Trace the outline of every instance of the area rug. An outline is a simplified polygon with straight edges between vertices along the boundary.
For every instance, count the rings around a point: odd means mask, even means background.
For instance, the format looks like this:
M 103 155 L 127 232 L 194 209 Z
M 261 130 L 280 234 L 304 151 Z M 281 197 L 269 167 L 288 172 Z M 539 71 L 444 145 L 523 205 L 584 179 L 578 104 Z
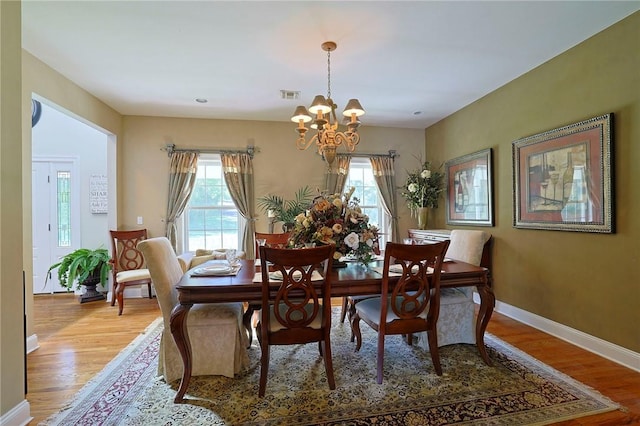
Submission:
M 442 377 L 435 374 L 428 351 L 407 344 L 398 336 L 388 336 L 385 345 L 385 364 L 383 385 L 376 384 L 376 334 L 363 324 L 363 348 L 355 353 L 348 325 L 339 323 L 335 312 L 332 333 L 333 361 L 337 388 L 333 391 L 329 390 L 317 344 L 273 347 L 265 398 L 258 398 L 258 387 L 260 350 L 255 341 L 250 350 L 250 368 L 234 379 L 216 376 L 194 377 L 188 389 L 184 405 L 172 403 L 179 382 L 168 384 L 156 375 L 159 339 L 162 322 L 157 320 L 78 393 L 65 409 L 40 424 L 45 425 L 369 425 L 542 425 L 618 409 L 618 405 L 582 384 L 540 362 L 488 333 L 484 338 L 494 366 L 486 366 L 473 345 L 453 345 L 441 348 Z

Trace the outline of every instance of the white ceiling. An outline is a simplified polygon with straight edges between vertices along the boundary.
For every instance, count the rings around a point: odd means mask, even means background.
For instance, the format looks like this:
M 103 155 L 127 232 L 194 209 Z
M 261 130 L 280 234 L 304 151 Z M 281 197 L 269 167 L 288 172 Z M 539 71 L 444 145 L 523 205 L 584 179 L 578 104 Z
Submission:
M 367 112 L 361 119 L 364 125 L 412 128 L 425 128 L 640 9 L 639 1 L 536 1 L 532 2 L 446 1 L 403 2 L 363 1 L 338 2 L 322 1 L 273 2 L 269 1 L 44 1 L 22 0 L 23 48 L 122 114 L 135 115 L 287 121 L 298 103 L 308 106 L 314 95 L 327 92 L 327 57 L 319 45 L 330 39 L 339 45 L 331 57 L 332 96 L 341 111 L 349 98 L 358 98 Z M 301 91 L 300 101 L 280 99 L 280 89 Z M 195 98 L 207 98 L 207 104 L 195 103 Z

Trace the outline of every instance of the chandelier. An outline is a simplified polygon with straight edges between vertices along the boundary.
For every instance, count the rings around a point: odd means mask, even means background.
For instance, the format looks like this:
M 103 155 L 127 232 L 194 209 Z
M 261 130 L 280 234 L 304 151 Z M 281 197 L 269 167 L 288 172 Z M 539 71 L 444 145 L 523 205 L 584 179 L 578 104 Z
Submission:
M 330 167 L 335 158 L 337 147 L 344 144 L 348 152 L 353 152 L 360 139 L 358 128 L 361 124 L 358 118 L 366 113 L 357 99 L 350 99 L 343 112 L 345 123 L 348 129 L 343 132 L 338 130 L 339 123 L 336 114 L 337 105 L 333 101 L 331 97 L 331 80 L 330 55 L 337 47 L 336 42 L 328 41 L 321 45 L 322 49 L 327 52 L 327 97 L 316 95 L 308 111 L 304 106 L 297 106 L 291 120 L 299 125 L 296 129 L 298 133 L 296 144 L 298 149 L 305 150 L 315 142 L 318 148 L 318 152 L 326 160 Z M 317 132 L 307 141 L 305 136 L 308 129 L 304 125 L 312 120 L 310 127 Z M 309 112 L 315 115 L 314 118 Z

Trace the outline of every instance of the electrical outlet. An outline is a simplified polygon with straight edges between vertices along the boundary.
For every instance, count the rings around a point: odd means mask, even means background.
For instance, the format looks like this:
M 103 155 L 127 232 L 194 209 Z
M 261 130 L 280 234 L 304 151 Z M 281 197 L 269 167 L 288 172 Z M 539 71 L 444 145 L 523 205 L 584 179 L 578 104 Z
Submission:
M 138 225 L 142 225 L 143 223 L 143 218 L 142 216 L 138 216 L 137 219 L 137 223 Z

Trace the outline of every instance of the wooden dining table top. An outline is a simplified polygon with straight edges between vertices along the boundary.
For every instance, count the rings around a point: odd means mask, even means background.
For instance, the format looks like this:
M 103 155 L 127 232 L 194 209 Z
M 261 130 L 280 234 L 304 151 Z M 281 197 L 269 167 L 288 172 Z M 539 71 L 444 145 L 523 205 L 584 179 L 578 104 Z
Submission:
M 260 266 L 253 260 L 241 260 L 241 268 L 236 275 L 212 276 L 197 276 L 192 274 L 195 269 L 206 266 L 206 263 L 187 271 L 178 283 L 176 287 L 178 291 L 180 303 L 207 303 L 258 300 L 261 298 L 261 282 L 254 282 L 255 274 L 260 272 Z M 347 262 L 346 267 L 331 269 L 332 289 L 332 297 L 355 295 L 378 294 L 380 290 L 382 276 L 378 267 L 383 267 L 383 260 L 378 260 L 365 269 L 354 262 Z M 485 268 L 454 260 L 443 263 L 440 283 L 442 288 L 449 287 L 482 286 L 490 285 L 488 276 L 489 271 Z

